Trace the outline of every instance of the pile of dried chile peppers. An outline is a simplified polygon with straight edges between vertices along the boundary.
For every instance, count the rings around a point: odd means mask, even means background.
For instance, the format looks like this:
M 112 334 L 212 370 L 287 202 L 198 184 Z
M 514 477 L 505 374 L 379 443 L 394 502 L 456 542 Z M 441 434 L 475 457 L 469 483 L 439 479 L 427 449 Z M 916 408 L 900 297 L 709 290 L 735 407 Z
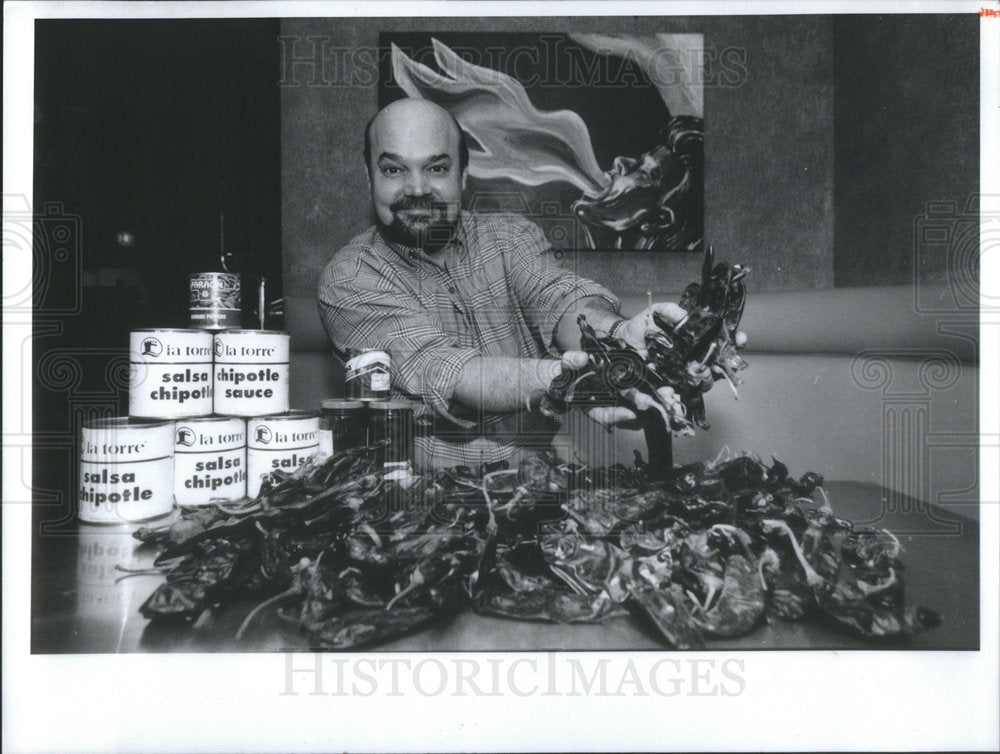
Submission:
M 424 627 L 447 614 L 470 606 L 479 613 L 522 620 L 582 623 L 630 614 L 654 625 L 668 647 L 702 648 L 705 636 L 733 637 L 748 633 L 764 621 L 826 619 L 867 638 L 910 635 L 940 623 L 935 612 L 905 605 L 900 543 L 889 531 L 855 528 L 834 515 L 821 489 L 822 478 L 810 472 L 795 480 L 779 461 L 768 466 L 752 455 L 682 467 L 666 481 L 652 479 L 646 464 L 590 469 L 549 456 L 526 461 L 518 469 L 461 467 L 399 481 L 373 472 L 374 449 L 363 448 L 326 459 L 289 475 L 276 474 L 258 498 L 241 506 L 214 506 L 185 510 L 172 526 L 136 531 L 136 538 L 163 545 L 157 561 L 166 579 L 139 609 L 149 620 L 194 622 L 203 611 L 257 594 L 261 601 L 240 629 L 240 636 L 253 632 L 260 614 L 271 610 L 306 634 L 315 649 L 345 649 L 380 643 Z

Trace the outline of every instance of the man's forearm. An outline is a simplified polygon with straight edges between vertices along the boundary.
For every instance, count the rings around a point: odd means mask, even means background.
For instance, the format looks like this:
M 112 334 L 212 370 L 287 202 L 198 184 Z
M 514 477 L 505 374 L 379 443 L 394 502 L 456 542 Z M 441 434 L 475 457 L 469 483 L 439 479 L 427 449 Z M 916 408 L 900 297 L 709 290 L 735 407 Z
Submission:
M 580 314 L 584 314 L 589 325 L 601 336 L 606 335 L 614 324 L 624 318 L 615 313 L 608 301 L 600 297 L 595 296 L 581 299 L 568 309 L 561 318 L 556 328 L 554 339 L 556 347 L 562 352 L 580 349 L 580 331 L 577 319 Z
M 470 360 L 463 368 L 453 395 L 454 401 L 466 407 L 480 409 L 490 413 L 505 413 L 523 409 L 529 396 L 538 390 L 546 390 L 560 373 L 560 362 L 555 360 L 523 359 L 508 357 L 479 357 Z

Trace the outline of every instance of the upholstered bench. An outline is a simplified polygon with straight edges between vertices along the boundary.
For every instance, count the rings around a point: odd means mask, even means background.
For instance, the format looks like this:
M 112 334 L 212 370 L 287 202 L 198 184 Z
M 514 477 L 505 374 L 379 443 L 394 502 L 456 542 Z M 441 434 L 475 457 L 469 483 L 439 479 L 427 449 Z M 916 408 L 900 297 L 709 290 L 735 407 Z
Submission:
M 749 364 L 736 400 L 725 382 L 719 382 L 705 398 L 710 430 L 673 440 L 675 463 L 713 458 L 724 449 L 753 451 L 768 459 L 776 455 L 796 474 L 813 469 L 830 479 L 875 482 L 924 501 L 947 505 L 973 517 L 978 493 L 978 359 L 974 313 L 947 315 L 920 313 L 928 300 L 947 308 L 951 293 L 946 287 L 920 288 L 920 303 L 911 285 L 793 292 L 751 292 L 741 326 L 750 339 L 744 355 Z M 343 396 L 343 365 L 335 357 L 321 325 L 313 297 L 286 299 L 286 326 L 292 334 L 291 407 L 317 409 L 322 398 Z M 646 454 L 643 434 L 631 431 L 606 432 L 578 413 L 569 417 L 556 445 L 563 456 L 593 463 L 632 462 L 634 449 Z M 646 297 L 624 296 L 623 315 L 640 312 Z M 654 296 L 654 300 L 677 300 L 677 293 Z

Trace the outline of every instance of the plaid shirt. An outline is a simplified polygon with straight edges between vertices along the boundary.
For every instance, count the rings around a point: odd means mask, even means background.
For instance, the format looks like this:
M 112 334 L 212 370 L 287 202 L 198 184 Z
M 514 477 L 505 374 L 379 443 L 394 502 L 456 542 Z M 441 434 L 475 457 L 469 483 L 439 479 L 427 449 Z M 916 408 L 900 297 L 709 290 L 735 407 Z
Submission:
M 454 403 L 453 394 L 462 369 L 472 358 L 498 356 L 529 358 L 560 357 L 553 340 L 558 321 L 581 298 L 595 296 L 605 299 L 617 313 L 620 306 L 618 298 L 605 288 L 559 267 L 541 230 L 531 221 L 515 215 L 462 213 L 453 242 L 430 258 L 421 250 L 386 241 L 374 226 L 360 234 L 330 260 L 319 281 L 318 306 L 326 332 L 337 349 L 371 349 L 387 351 L 391 358 L 391 383 L 394 396 L 422 400 L 416 435 L 417 465 L 424 468 L 518 459 L 526 451 L 548 446 L 559 424 L 537 413 L 519 412 L 494 416 Z

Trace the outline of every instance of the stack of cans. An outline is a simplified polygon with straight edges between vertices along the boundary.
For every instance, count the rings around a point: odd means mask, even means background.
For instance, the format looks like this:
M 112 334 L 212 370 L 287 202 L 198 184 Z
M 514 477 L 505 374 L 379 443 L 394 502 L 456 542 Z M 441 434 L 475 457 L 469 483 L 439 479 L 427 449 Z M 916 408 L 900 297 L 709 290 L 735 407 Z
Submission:
M 239 281 L 226 280 L 223 273 L 192 275 L 191 321 L 206 329 L 143 329 L 130 332 L 129 415 L 84 423 L 80 456 L 79 517 L 89 523 L 119 523 L 145 520 L 169 513 L 175 504 L 195 506 L 256 496 L 267 474 L 275 470 L 291 471 L 307 462 L 319 449 L 319 420 L 317 412 L 289 412 L 290 337 L 286 332 L 239 329 Z M 204 282 L 212 274 L 214 282 Z

